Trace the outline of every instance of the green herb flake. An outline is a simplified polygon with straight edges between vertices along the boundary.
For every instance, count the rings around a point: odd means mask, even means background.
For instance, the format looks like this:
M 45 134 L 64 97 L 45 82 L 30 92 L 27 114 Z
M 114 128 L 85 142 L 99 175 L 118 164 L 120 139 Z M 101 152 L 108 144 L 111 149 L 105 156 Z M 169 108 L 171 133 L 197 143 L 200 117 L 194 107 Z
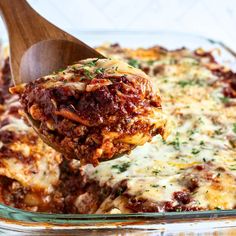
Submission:
M 154 188 L 160 187 L 158 186 L 160 185 L 155 184 L 151 184 L 150 186 Z
M 220 97 L 221 102 L 225 104 L 228 103 L 229 103 L 229 98 L 224 96 L 225 97 Z
M 202 139 L 199 144 L 202 146 L 206 144 L 205 143 Z
M 134 59 L 130 59 L 128 62 L 128 64 L 132 66 L 132 67 L 139 68 L 140 63 L 136 60 Z
M 97 68 L 95 71 L 96 74 L 103 74 L 105 70 L 104 68 Z
M 223 134 L 222 128 L 220 128 L 216 130 L 213 132 L 217 135 L 219 135 Z
M 191 86 L 195 85 L 202 86 L 204 85 L 204 81 L 200 80 L 181 80 L 176 83 L 181 87 L 184 88 L 187 86 Z
M 199 65 L 199 61 L 194 60 L 189 64 L 194 65 Z
M 233 126 L 233 132 L 236 133 L 236 123 L 234 123 Z
M 199 205 L 202 203 L 198 200 L 196 200 L 196 204 Z
M 180 146 L 179 133 L 176 133 L 176 136 L 174 141 L 169 144 L 173 145 L 176 150 L 180 150 Z
M 84 68 L 84 72 L 85 76 L 89 78 L 89 79 L 93 79 L 93 76 L 92 76 L 90 71 Z
M 195 134 L 196 130 L 190 130 L 187 132 L 191 135 Z
M 223 210 L 219 207 L 215 207 L 215 210 Z
M 178 85 L 182 87 L 183 88 L 188 85 L 192 85 L 192 81 L 191 80 L 187 81 L 189 80 L 180 80 L 182 81 L 178 81 Z
M 195 155 L 199 153 L 201 151 L 198 149 L 193 148 L 191 153 Z
M 152 173 L 156 175 L 162 171 L 159 170 L 153 170 Z
M 130 166 L 130 162 L 125 162 L 127 163 L 123 163 L 119 165 L 118 164 L 116 165 L 112 165 L 111 168 L 113 169 L 117 169 L 119 174 L 120 173 L 121 173 L 126 171 Z
M 92 67 L 96 66 L 96 62 L 100 59 L 96 59 L 94 60 L 89 62 L 84 65 L 86 66 Z

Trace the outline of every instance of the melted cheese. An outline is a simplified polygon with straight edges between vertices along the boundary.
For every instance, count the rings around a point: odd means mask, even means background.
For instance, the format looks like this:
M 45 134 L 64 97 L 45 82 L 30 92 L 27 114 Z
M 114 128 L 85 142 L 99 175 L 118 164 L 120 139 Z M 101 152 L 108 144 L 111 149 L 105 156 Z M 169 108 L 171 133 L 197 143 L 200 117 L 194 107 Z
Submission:
M 199 182 L 199 186 L 195 191 L 191 193 L 191 204 L 205 209 L 213 209 L 217 208 L 226 209 L 231 209 L 235 207 L 236 203 L 236 184 L 235 180 L 236 174 L 236 148 L 232 146 L 231 140 L 236 140 L 236 134 L 234 128 L 236 121 L 236 116 L 235 107 L 226 106 L 222 101 L 222 89 L 224 85 L 217 81 L 217 77 L 208 69 L 203 59 L 200 63 L 190 52 L 174 52 L 158 58 L 159 60 L 153 61 L 149 72 L 157 86 L 161 90 L 163 109 L 171 118 L 175 126 L 170 135 L 165 142 L 158 136 L 150 143 L 146 143 L 143 147 L 138 147 L 129 154 L 118 159 L 102 163 L 95 168 L 91 164 L 82 168 L 82 172 L 87 178 L 98 181 L 101 186 L 108 185 L 112 187 L 126 178 L 128 187 L 127 192 L 131 195 L 157 202 L 171 201 L 177 204 L 173 198 L 173 193 L 177 191 L 181 191 L 187 188 L 183 179 L 188 178 L 194 170 L 194 166 L 201 165 L 207 166 L 208 169 L 202 172 L 211 174 L 212 179 L 208 179 L 198 173 Z M 147 65 L 148 59 L 146 55 L 142 57 L 139 51 L 137 58 L 142 65 Z M 114 55 L 116 58 L 125 57 L 132 52 L 129 50 L 123 54 Z M 161 65 L 162 69 L 161 73 L 155 74 L 154 69 Z M 222 167 L 226 170 L 223 174 L 218 172 L 218 167 Z M 231 104 L 236 104 L 236 99 L 230 99 Z M 106 55 L 106 48 L 100 51 Z M 114 56 L 112 54 L 107 53 L 107 56 Z M 173 64 L 173 58 L 177 61 Z
M 51 192 L 56 184 L 58 184 L 59 178 L 59 165 L 61 161 L 60 154 L 55 151 L 51 148 L 44 144 L 42 140 L 37 137 L 32 128 L 31 128 L 20 118 L 8 114 L 7 110 L 0 120 L 8 119 L 9 124 L 5 125 L 0 128 L 0 132 L 5 131 L 9 131 L 15 133 L 13 134 L 19 137 L 19 138 L 7 145 L 7 149 L 19 154 L 19 157 L 11 156 L 0 149 L 1 154 L 0 163 L 0 175 L 5 176 L 9 178 L 14 179 L 21 183 L 25 187 L 30 188 L 34 190 L 41 190 L 45 192 Z M 2 141 L 0 147 L 2 148 L 4 144 Z

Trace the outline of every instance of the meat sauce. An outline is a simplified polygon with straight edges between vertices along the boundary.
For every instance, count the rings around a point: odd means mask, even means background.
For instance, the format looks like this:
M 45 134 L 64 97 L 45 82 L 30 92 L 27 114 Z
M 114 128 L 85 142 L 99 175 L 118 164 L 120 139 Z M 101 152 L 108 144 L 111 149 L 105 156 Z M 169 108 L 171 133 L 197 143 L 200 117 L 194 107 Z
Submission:
M 161 116 L 161 102 L 158 91 L 154 92 L 149 78 L 142 72 L 123 63 L 107 59 L 99 60 L 91 60 L 91 59 L 72 66 L 60 73 L 56 74 L 56 78 L 48 76 L 27 84 L 23 90 L 19 92 L 25 112 L 30 114 L 33 119 L 41 122 L 39 130 L 52 143 L 56 143 L 58 147 L 62 147 L 60 151 L 69 158 L 72 157 L 80 159 L 83 164 L 90 163 L 97 165 L 100 160 L 112 159 L 116 155 L 129 152 L 138 145 L 142 145 L 152 137 L 158 133 L 163 134 L 166 122 L 165 118 Z M 18 87 L 12 89 L 17 93 Z M 121 71 L 126 72 L 119 72 L 119 66 Z M 87 66 L 89 63 L 93 66 Z M 55 86 L 52 85 L 54 80 Z

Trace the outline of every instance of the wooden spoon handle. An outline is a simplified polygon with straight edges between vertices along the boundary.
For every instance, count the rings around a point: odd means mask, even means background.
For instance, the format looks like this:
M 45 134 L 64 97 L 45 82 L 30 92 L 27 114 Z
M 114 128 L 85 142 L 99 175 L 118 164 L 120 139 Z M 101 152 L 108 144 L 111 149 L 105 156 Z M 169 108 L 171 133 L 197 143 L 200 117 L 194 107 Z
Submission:
M 32 45 L 40 41 L 50 39 L 70 39 L 74 38 L 67 35 L 67 34 L 52 24 L 42 17 L 35 11 L 31 7 L 26 0 L 0 0 L 0 12 L 2 16 L 7 27 L 10 41 L 14 41 L 23 46 L 27 49 Z

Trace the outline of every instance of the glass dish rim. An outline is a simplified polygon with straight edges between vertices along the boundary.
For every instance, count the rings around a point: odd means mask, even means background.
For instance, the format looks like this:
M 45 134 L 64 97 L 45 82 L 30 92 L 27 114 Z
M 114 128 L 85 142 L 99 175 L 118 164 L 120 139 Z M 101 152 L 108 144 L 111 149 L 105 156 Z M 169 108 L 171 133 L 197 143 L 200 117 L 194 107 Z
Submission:
M 127 36 L 142 35 L 146 34 L 150 35 L 167 34 L 184 37 L 190 37 L 192 38 L 204 40 L 212 44 L 217 44 L 221 46 L 232 55 L 236 58 L 236 50 L 234 50 L 228 46 L 222 41 L 217 39 L 213 39 L 209 37 L 206 37 L 196 33 L 190 33 L 178 31 L 162 30 L 122 30 L 124 29 L 118 30 L 120 29 L 114 30 L 109 30 L 104 29 L 98 30 L 75 30 L 71 28 L 71 34 L 76 35 L 85 35 L 83 36 L 92 35 L 118 35 Z M 139 46 L 142 47 L 142 45 Z
M 96 223 L 133 222 L 141 220 L 148 220 L 150 219 L 163 220 L 166 222 L 173 220 L 178 220 L 183 219 L 186 221 L 196 219 L 214 219 L 224 217 L 232 217 L 236 216 L 236 210 L 219 210 L 197 211 L 173 212 L 161 212 L 139 213 L 117 214 L 53 214 L 49 213 L 33 212 L 22 210 L 5 205 L 0 203 L 0 221 L 8 220 L 12 220 L 16 223 L 20 221 L 26 223 L 40 223 L 61 224 L 59 225 L 68 224 L 77 224 Z M 236 52 L 222 42 L 217 40 L 211 39 L 200 35 L 187 33 L 164 30 L 157 31 L 131 30 L 99 30 L 95 31 L 89 30 L 90 31 L 84 30 L 86 31 L 76 31 L 76 34 L 81 35 L 120 35 L 127 36 L 142 35 L 146 34 L 150 35 L 167 34 L 177 35 L 181 37 L 191 37 L 197 39 L 203 40 L 211 44 L 215 44 L 220 46 L 230 54 L 236 59 Z M 2 43 L 5 45 L 8 43 L 4 42 Z

